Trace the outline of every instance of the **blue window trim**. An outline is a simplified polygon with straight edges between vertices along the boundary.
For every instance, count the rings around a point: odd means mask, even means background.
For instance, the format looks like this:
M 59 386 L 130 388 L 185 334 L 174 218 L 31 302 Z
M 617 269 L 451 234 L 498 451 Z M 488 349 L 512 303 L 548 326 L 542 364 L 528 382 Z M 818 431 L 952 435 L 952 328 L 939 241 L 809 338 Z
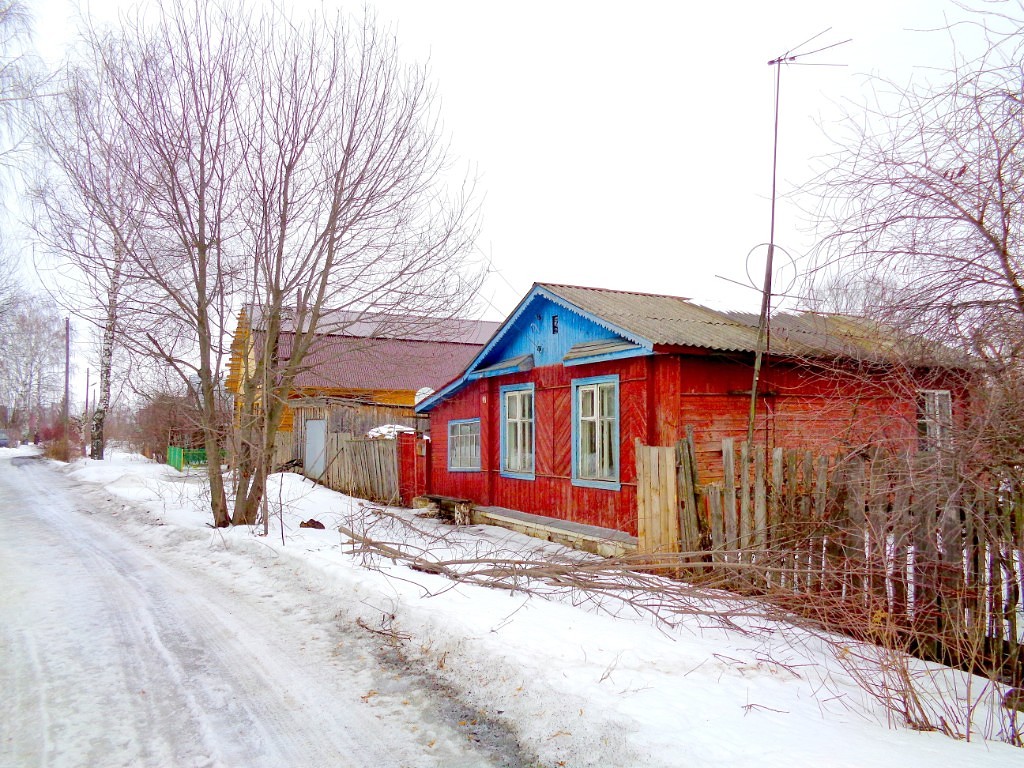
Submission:
M 605 375 L 571 380 L 571 438 L 572 486 L 619 491 L 621 487 L 620 446 L 620 416 L 619 375 Z M 580 438 L 579 417 L 579 389 L 584 386 L 612 382 L 615 386 L 615 418 L 613 438 L 614 460 L 616 479 L 611 481 L 578 478 L 579 442 Z
M 499 388 L 500 408 L 500 475 L 505 478 L 535 480 L 536 460 L 536 403 L 535 386 L 532 382 L 523 384 L 504 385 Z M 526 473 L 515 471 L 509 471 L 506 467 L 506 429 L 507 425 L 506 414 L 506 393 L 519 391 L 530 391 L 533 396 L 533 428 L 532 432 L 533 444 L 530 449 L 533 456 L 534 471 Z
M 456 473 L 469 472 L 482 472 L 480 465 L 474 468 L 456 468 L 451 466 L 451 451 L 452 427 L 456 425 L 477 423 L 478 427 L 478 435 L 479 431 L 480 418 L 474 418 L 470 419 L 449 420 L 447 432 L 448 438 L 447 461 L 447 466 L 448 472 Z M 482 457 L 483 447 L 481 443 L 481 463 Z

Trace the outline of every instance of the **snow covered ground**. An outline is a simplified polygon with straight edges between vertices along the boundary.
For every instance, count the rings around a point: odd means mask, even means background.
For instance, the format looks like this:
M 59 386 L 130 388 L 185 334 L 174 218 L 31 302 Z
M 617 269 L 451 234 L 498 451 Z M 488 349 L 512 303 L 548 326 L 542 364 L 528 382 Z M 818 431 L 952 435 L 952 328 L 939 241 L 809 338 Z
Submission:
M 380 765 L 667 766 L 891 766 L 928 768 L 1019 765 L 1024 753 L 997 740 L 1010 727 L 1008 711 L 998 707 L 1000 691 L 959 674 L 917 664 L 916 671 L 969 692 L 975 701 L 971 742 L 906 728 L 851 679 L 841 657 L 858 649 L 753 617 L 737 617 L 730 627 L 707 614 L 733 607 L 724 602 L 660 621 L 613 598 L 532 582 L 519 589 L 490 589 L 452 580 L 370 552 L 340 532 L 338 526 L 430 560 L 581 557 L 558 547 L 493 527 L 452 527 L 407 510 L 383 509 L 318 487 L 294 474 L 274 475 L 271 486 L 272 524 L 269 537 L 249 528 L 211 530 L 201 475 L 180 473 L 132 455 L 116 454 L 107 461 L 50 466 L 74 482 L 102 491 L 108 502 L 60 512 L 115 529 L 199 574 L 208 569 L 210 589 L 220 592 L 204 609 L 232 613 L 234 597 L 228 585 L 252 580 L 265 599 L 266 618 L 274 621 L 291 606 L 319 628 L 325 614 L 352 636 L 376 643 L 376 656 L 391 654 L 396 674 L 387 685 L 342 693 L 346 709 L 383 719 L 396 734 L 395 749 Z M 323 653 L 286 691 L 265 687 L 247 717 L 260 725 L 258 745 L 284 751 L 273 731 L 280 724 L 259 716 L 272 699 L 291 697 L 300 708 L 310 677 L 330 677 L 332 666 L 352 663 Z M 208 674 L 190 679 L 195 718 L 217 700 Z M 323 701 L 324 752 L 345 749 L 331 734 L 345 718 Z M 281 663 L 282 648 L 244 648 L 246 662 L 255 668 Z M 261 748 L 252 745 L 247 755 L 220 750 L 222 766 L 272 764 L 253 760 Z M 117 660 L 91 659 L 92 674 L 117 681 L 124 673 Z M 124 764 L 175 765 L 172 751 L 141 756 Z M 110 574 L 109 590 L 147 577 L 142 573 Z M 122 630 L 163 637 L 172 627 L 134 628 L 126 617 Z M 0 450 L 0 474 L 12 456 L 26 456 L 32 449 Z M 310 760 L 279 762 L 290 766 L 360 764 Z M 289 618 L 281 636 L 297 643 L 293 620 Z M 298 528 L 309 517 L 322 522 L 326 529 Z M 169 588 L 188 590 L 202 583 L 198 574 L 195 583 L 172 584 Z M 434 690 L 434 699 L 414 696 L 416 687 Z M 440 712 L 449 698 L 458 712 Z M 460 752 L 460 738 L 477 752 Z M 43 509 L 23 512 L 46 517 Z M 41 758 L 30 764 L 58 764 Z

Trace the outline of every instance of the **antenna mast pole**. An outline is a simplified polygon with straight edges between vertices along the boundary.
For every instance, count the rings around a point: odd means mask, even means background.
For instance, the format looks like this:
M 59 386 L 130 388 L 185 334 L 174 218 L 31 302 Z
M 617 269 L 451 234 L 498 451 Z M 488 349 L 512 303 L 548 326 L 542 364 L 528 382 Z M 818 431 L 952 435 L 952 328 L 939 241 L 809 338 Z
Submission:
M 769 331 L 768 319 L 770 315 L 776 214 L 777 164 L 779 120 L 779 100 L 782 64 L 788 57 L 780 57 L 767 63 L 776 67 L 775 78 L 774 123 L 770 232 L 760 313 L 748 418 L 747 439 L 748 449 L 752 455 L 759 377 L 763 359 L 768 347 Z
M 754 437 L 759 380 L 764 357 L 768 354 L 770 343 L 770 319 L 775 238 L 777 186 L 777 167 L 779 124 L 779 107 L 782 65 L 795 62 L 798 56 L 806 56 L 836 47 L 850 41 L 849 39 L 804 53 L 793 53 L 830 30 L 826 29 L 785 54 L 767 62 L 769 66 L 776 66 L 775 77 L 774 119 L 771 209 L 770 231 L 756 346 L 747 429 L 747 443 L 749 455 L 753 456 Z

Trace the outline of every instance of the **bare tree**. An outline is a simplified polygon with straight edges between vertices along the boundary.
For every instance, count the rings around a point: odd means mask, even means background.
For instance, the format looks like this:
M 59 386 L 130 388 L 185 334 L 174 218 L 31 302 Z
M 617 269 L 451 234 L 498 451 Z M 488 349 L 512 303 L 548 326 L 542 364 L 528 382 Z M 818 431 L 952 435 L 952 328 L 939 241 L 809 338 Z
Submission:
M 4 145 L 0 153 L 0 162 L 7 165 L 19 142 L 18 127 L 20 118 L 25 113 L 25 109 L 31 102 L 44 78 L 41 68 L 29 51 L 28 44 L 31 33 L 32 18 L 27 3 L 22 0 L 0 0 L 0 128 L 4 136 Z
M 446 199 L 443 184 L 449 163 L 439 135 L 433 95 L 424 70 L 401 66 L 392 40 L 368 19 L 351 23 L 338 16 L 303 28 L 303 33 L 272 38 L 255 84 L 264 98 L 252 105 L 262 117 L 245 157 L 246 176 L 252 185 L 245 196 L 246 228 L 256 258 L 251 300 L 262 316 L 264 344 L 246 372 L 239 412 L 241 422 L 240 467 L 233 522 L 253 522 L 257 512 L 277 431 L 291 387 L 320 334 L 344 332 L 344 325 L 367 314 L 393 318 L 392 324 L 407 322 L 409 314 L 446 318 L 464 311 L 474 292 L 463 261 L 475 234 L 465 196 Z M 350 307 L 339 326 L 337 313 L 326 313 L 327 308 Z M 279 347 L 281 330 L 290 331 L 286 355 Z
M 827 233 L 820 244 L 811 277 L 818 291 L 831 282 L 830 303 L 838 297 L 834 285 L 841 285 L 843 307 L 971 353 L 984 368 L 993 387 L 1019 379 L 1024 355 L 1024 169 L 1020 159 L 1024 130 L 1024 66 L 1019 55 L 1024 23 L 1024 5 L 1014 2 L 1014 15 L 970 14 L 966 23 L 949 28 L 950 38 L 981 33 L 988 45 L 978 59 L 956 62 L 948 72 L 929 73 L 922 82 L 904 87 L 892 83 L 876 82 L 877 105 L 847 119 L 836 141 L 838 148 L 808 192 L 822 202 L 816 213 Z M 995 398 L 1001 402 L 1016 385 Z
M 137 18 L 115 33 L 88 32 L 84 65 L 95 69 L 86 93 L 61 121 L 65 130 L 77 132 L 76 142 L 50 142 L 66 177 L 73 179 L 75 164 L 64 161 L 84 149 L 100 159 L 87 175 L 91 180 L 104 165 L 115 185 L 70 184 L 95 207 L 103 244 L 81 250 L 106 265 L 123 248 L 123 283 L 133 287 L 119 304 L 119 337 L 172 367 L 197 399 L 208 454 L 214 524 L 252 523 L 258 511 L 270 454 L 289 389 L 319 331 L 327 304 L 399 316 L 415 311 L 452 315 L 471 295 L 462 272 L 474 228 L 465 196 L 444 194 L 449 163 L 440 141 L 433 95 L 423 69 L 400 65 L 394 42 L 369 19 L 359 22 L 317 13 L 304 20 L 227 5 L 182 1 L 156 5 L 154 18 Z M 222 445 L 223 390 L 221 376 L 231 318 L 244 303 L 266 323 L 265 344 L 247 356 L 245 397 L 236 405 L 239 433 L 232 514 L 217 457 Z M 294 331 L 287 356 L 280 355 L 277 342 L 283 321 Z M 82 109 L 106 116 L 102 131 L 79 119 Z
M 27 4 L 22 0 L 0 0 L 0 165 L 6 172 L 12 169 L 14 156 L 20 148 L 22 119 L 43 79 L 42 71 L 29 51 L 32 19 Z M 0 234 L 0 315 L 10 308 L 20 290 L 18 272 L 18 259 L 11 250 L 10 240 L 4 234 Z M 1 180 L 0 188 L 7 186 Z
M 4 313 L 0 338 L 0 405 L 4 426 L 19 429 L 36 429 L 45 408 L 63 398 L 64 349 L 64 324 L 55 305 L 40 297 L 22 296 Z
M 21 288 L 18 272 L 18 260 L 5 242 L 0 239 L 0 324 L 2 324 L 2 318 L 10 311 L 19 295 Z
M 65 71 L 57 89 L 59 96 L 45 101 L 37 112 L 35 138 L 49 164 L 43 166 L 30 190 L 34 204 L 32 226 L 46 253 L 56 255 L 60 266 L 74 266 L 72 275 L 62 270 L 62 292 L 55 297 L 71 312 L 88 321 L 99 333 L 98 395 L 90 426 L 91 457 L 102 460 L 105 447 L 104 430 L 105 416 L 110 406 L 115 348 L 122 322 L 121 309 L 131 282 L 127 261 L 128 248 L 138 248 L 139 210 L 121 171 L 125 161 L 131 161 L 132 150 L 123 124 L 101 95 L 102 87 L 93 70 L 81 67 Z M 77 290 L 67 290 L 70 282 Z

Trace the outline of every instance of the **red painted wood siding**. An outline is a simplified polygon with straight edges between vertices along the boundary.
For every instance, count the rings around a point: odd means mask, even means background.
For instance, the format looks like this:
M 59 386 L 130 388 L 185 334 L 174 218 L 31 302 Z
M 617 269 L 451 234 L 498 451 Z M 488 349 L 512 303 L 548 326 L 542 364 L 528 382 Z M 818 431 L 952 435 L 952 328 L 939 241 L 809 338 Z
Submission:
M 434 493 L 470 498 L 482 505 L 493 505 L 636 533 L 635 438 L 652 445 L 672 445 L 684 436 L 686 425 L 694 426 L 702 480 L 713 481 L 720 470 L 721 439 L 745 440 L 752 368 L 750 362 L 717 355 L 657 355 L 650 357 L 572 367 L 550 366 L 472 383 L 431 412 L 432 455 L 429 485 Z M 964 390 L 952 381 L 921 381 L 908 374 L 898 378 L 882 373 L 800 367 L 770 360 L 762 372 L 760 391 L 767 393 L 759 405 L 756 432 L 759 445 L 813 448 L 827 453 L 884 440 L 898 448 L 916 442 L 915 398 L 918 388 L 954 389 L 954 400 L 962 399 Z M 619 375 L 620 491 L 572 486 L 571 480 L 571 380 L 612 374 Z M 524 480 L 500 476 L 500 385 L 533 383 L 535 388 L 535 480 Z M 447 433 L 449 420 L 481 418 L 481 472 L 447 472 Z

